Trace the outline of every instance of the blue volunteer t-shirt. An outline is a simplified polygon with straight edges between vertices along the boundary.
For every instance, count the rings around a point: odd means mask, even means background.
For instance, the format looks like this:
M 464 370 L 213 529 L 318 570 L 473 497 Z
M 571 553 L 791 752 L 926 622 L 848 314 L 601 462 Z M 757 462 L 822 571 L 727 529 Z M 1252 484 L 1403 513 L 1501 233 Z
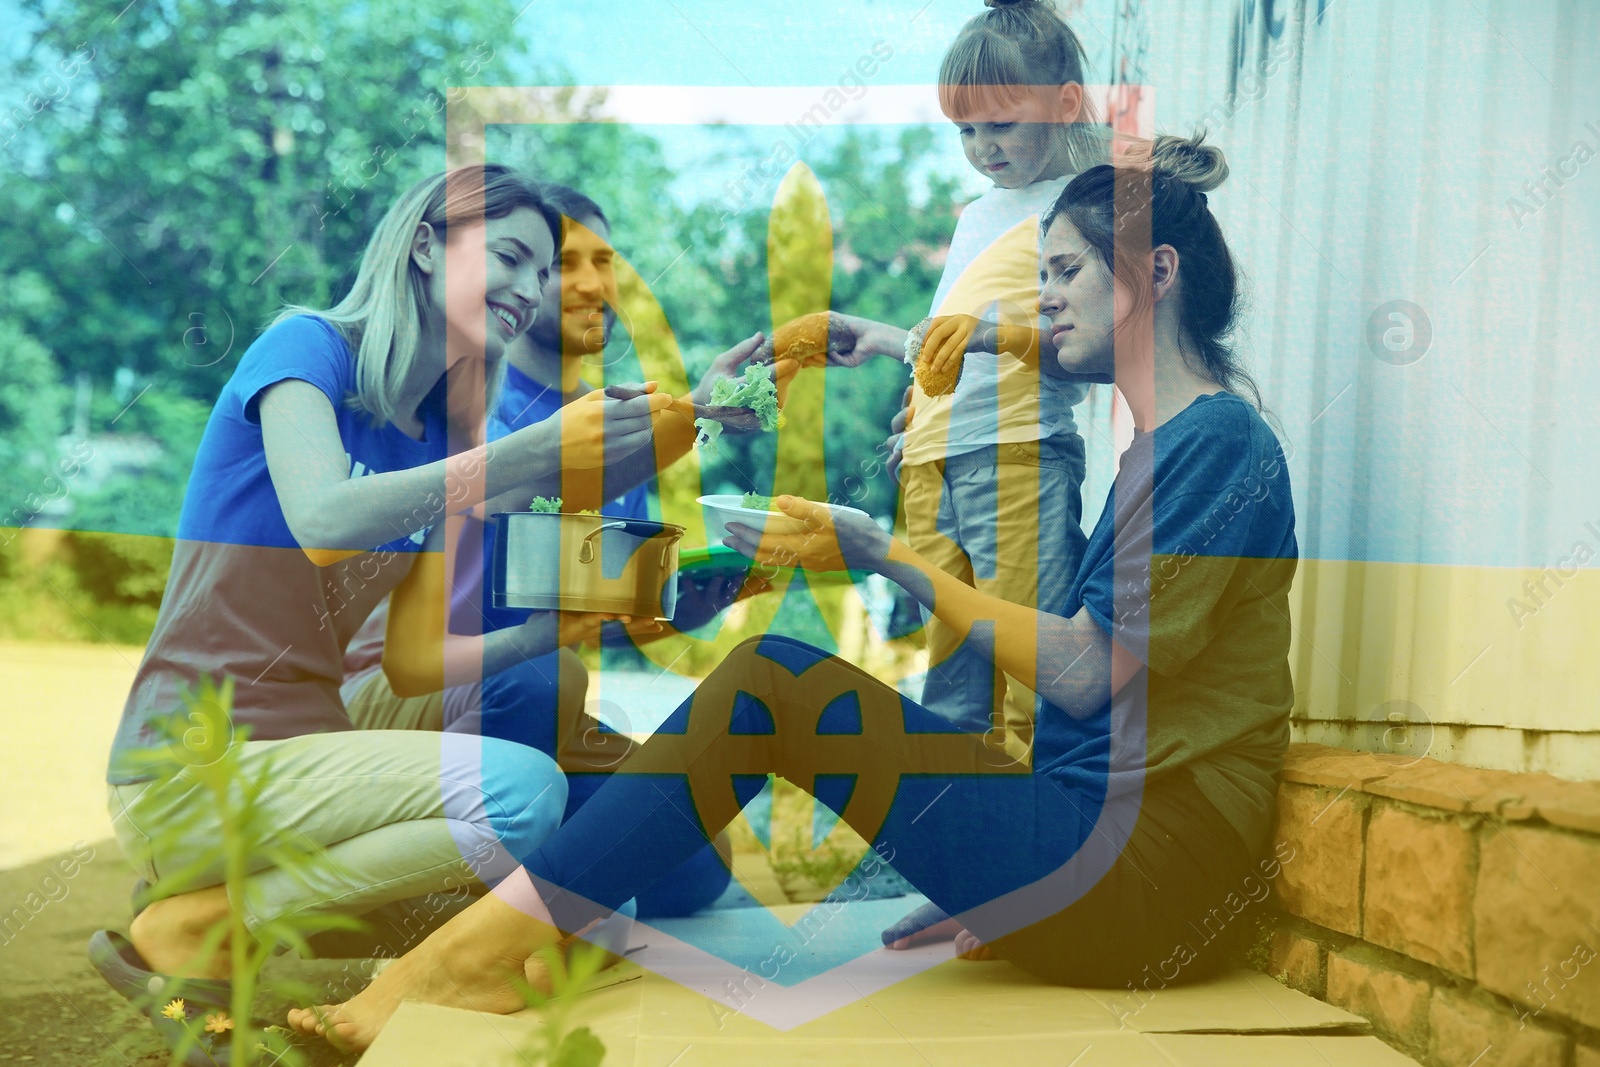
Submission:
M 179 538 L 276 547 L 299 547 L 291 535 L 270 480 L 262 443 L 258 407 L 261 396 L 270 386 L 291 378 L 305 381 L 321 390 L 333 405 L 351 477 L 407 469 L 444 459 L 447 453 L 443 377 L 421 407 L 425 430 L 423 440 L 414 440 L 389 423 L 374 425 L 370 416 L 347 403 L 355 388 L 354 358 L 338 332 L 323 319 L 301 314 L 271 327 L 245 353 L 213 409 L 192 470 L 178 527 Z M 427 531 L 401 535 L 383 548 L 413 552 Z
M 1231 392 L 1204 395 L 1151 433 L 1138 433 L 1126 453 L 1062 612 L 1070 617 L 1082 608 L 1115 640 L 1147 665 L 1101 713 L 1079 720 L 1041 701 L 1034 769 L 1080 786 L 1109 774 L 1113 793 L 1187 766 L 1202 790 L 1253 848 L 1264 844 L 1270 828 L 1293 696 L 1288 660 L 1290 635 L 1288 593 L 1299 556 L 1287 465 L 1277 438 L 1256 410 Z M 1111 730 L 1133 755 L 1109 766 Z
M 234 678 L 233 724 L 248 727 L 253 740 L 266 740 L 351 728 L 338 692 L 343 675 L 343 649 L 369 612 L 404 576 L 427 531 L 409 534 L 399 527 L 393 540 L 325 567 L 313 564 L 290 532 L 266 463 L 258 410 L 261 395 L 270 387 L 289 378 L 311 383 L 322 392 L 335 412 L 344 453 L 340 461 L 356 477 L 411 468 L 441 460 L 448 454 L 443 378 L 418 410 L 424 426 L 423 440 L 413 440 L 391 424 L 377 425 L 347 402 L 355 388 L 354 357 L 340 335 L 319 317 L 296 316 L 271 327 L 247 349 L 211 412 L 188 483 L 162 607 L 114 741 L 109 778 L 116 784 L 150 777 L 129 755 L 163 740 L 152 720 L 175 713 L 201 676 Z

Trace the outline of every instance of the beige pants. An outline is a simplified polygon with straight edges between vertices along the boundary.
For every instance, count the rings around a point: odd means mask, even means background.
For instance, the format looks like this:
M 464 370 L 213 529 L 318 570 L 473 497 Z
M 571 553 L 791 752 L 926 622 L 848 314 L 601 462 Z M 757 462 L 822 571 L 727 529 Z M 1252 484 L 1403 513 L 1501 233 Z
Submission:
M 247 846 L 250 875 L 244 881 L 242 900 L 234 900 L 251 928 L 285 915 L 336 912 L 355 916 L 406 898 L 456 897 L 493 884 L 510 872 L 560 824 L 566 801 L 566 779 L 552 758 L 532 748 L 467 732 L 440 732 L 446 705 L 464 694 L 447 692 L 412 698 L 396 697 L 380 672 L 361 681 L 359 698 L 346 705 L 356 730 L 238 744 L 239 782 L 259 782 L 254 833 Z M 108 802 L 115 833 L 125 855 L 158 897 L 223 883 L 226 842 L 217 801 L 193 768 L 183 767 L 169 778 L 110 786 Z M 566 716 L 583 714 L 580 695 L 561 701 Z M 291 865 L 275 864 L 273 854 L 297 857 Z M 233 801 L 243 803 L 243 788 L 234 788 Z

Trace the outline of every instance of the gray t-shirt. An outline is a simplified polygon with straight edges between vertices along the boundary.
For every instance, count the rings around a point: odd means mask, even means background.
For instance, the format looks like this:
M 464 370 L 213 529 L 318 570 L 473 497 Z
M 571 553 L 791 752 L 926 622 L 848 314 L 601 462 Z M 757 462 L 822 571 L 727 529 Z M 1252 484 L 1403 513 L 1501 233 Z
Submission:
M 1276 779 L 1288 741 L 1293 688 L 1287 659 L 1291 635 L 1288 595 L 1299 556 L 1287 466 L 1277 439 L 1260 415 L 1239 397 L 1225 392 L 1201 397 L 1154 432 L 1137 435 L 1125 455 L 1105 509 L 1091 537 L 1064 613 L 1085 609 L 1108 635 L 1148 666 L 1097 715 L 1077 720 L 1059 708 L 1042 705 L 1036 737 L 1035 769 L 1086 788 L 1118 792 L 1184 767 L 1251 848 L 1260 848 L 1270 833 L 1276 798 Z

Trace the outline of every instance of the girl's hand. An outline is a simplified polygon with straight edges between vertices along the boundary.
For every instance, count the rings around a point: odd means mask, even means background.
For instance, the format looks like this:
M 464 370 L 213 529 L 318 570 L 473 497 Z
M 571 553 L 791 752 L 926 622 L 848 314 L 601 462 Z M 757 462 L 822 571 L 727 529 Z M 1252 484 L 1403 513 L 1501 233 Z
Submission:
M 805 522 L 806 531 L 787 534 L 763 533 L 739 523 L 730 523 L 724 543 L 757 562 L 782 566 L 795 566 L 814 571 L 874 570 L 886 559 L 892 538 L 868 516 L 852 511 L 835 511 L 827 505 L 787 495 L 775 498 L 774 505 L 780 512 Z
M 940 378 L 953 371 L 969 350 L 969 346 L 983 323 L 971 315 L 958 314 L 935 318 L 924 336 L 918 362 L 927 366 L 930 377 Z
M 673 406 L 673 397 L 657 390 L 655 382 L 647 382 L 628 399 L 615 399 L 603 389 L 594 390 L 566 405 L 544 422 L 511 435 L 538 434 L 544 448 L 558 443 L 561 466 L 573 469 L 593 469 L 621 459 L 651 443 L 654 414 Z

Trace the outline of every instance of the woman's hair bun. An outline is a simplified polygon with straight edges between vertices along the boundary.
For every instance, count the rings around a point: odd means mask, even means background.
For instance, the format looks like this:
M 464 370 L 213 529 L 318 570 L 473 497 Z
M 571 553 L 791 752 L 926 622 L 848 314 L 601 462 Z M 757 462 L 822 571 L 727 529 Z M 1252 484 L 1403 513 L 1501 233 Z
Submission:
M 1204 193 L 1219 187 L 1230 173 L 1224 154 L 1217 146 L 1204 144 L 1205 133 L 1201 132 L 1187 138 L 1169 135 L 1158 135 L 1154 140 L 1150 158 L 1152 168 L 1157 174 L 1186 183 L 1197 192 Z
M 994 9 L 1035 6 L 1051 6 L 1050 0 L 984 0 L 986 6 Z

